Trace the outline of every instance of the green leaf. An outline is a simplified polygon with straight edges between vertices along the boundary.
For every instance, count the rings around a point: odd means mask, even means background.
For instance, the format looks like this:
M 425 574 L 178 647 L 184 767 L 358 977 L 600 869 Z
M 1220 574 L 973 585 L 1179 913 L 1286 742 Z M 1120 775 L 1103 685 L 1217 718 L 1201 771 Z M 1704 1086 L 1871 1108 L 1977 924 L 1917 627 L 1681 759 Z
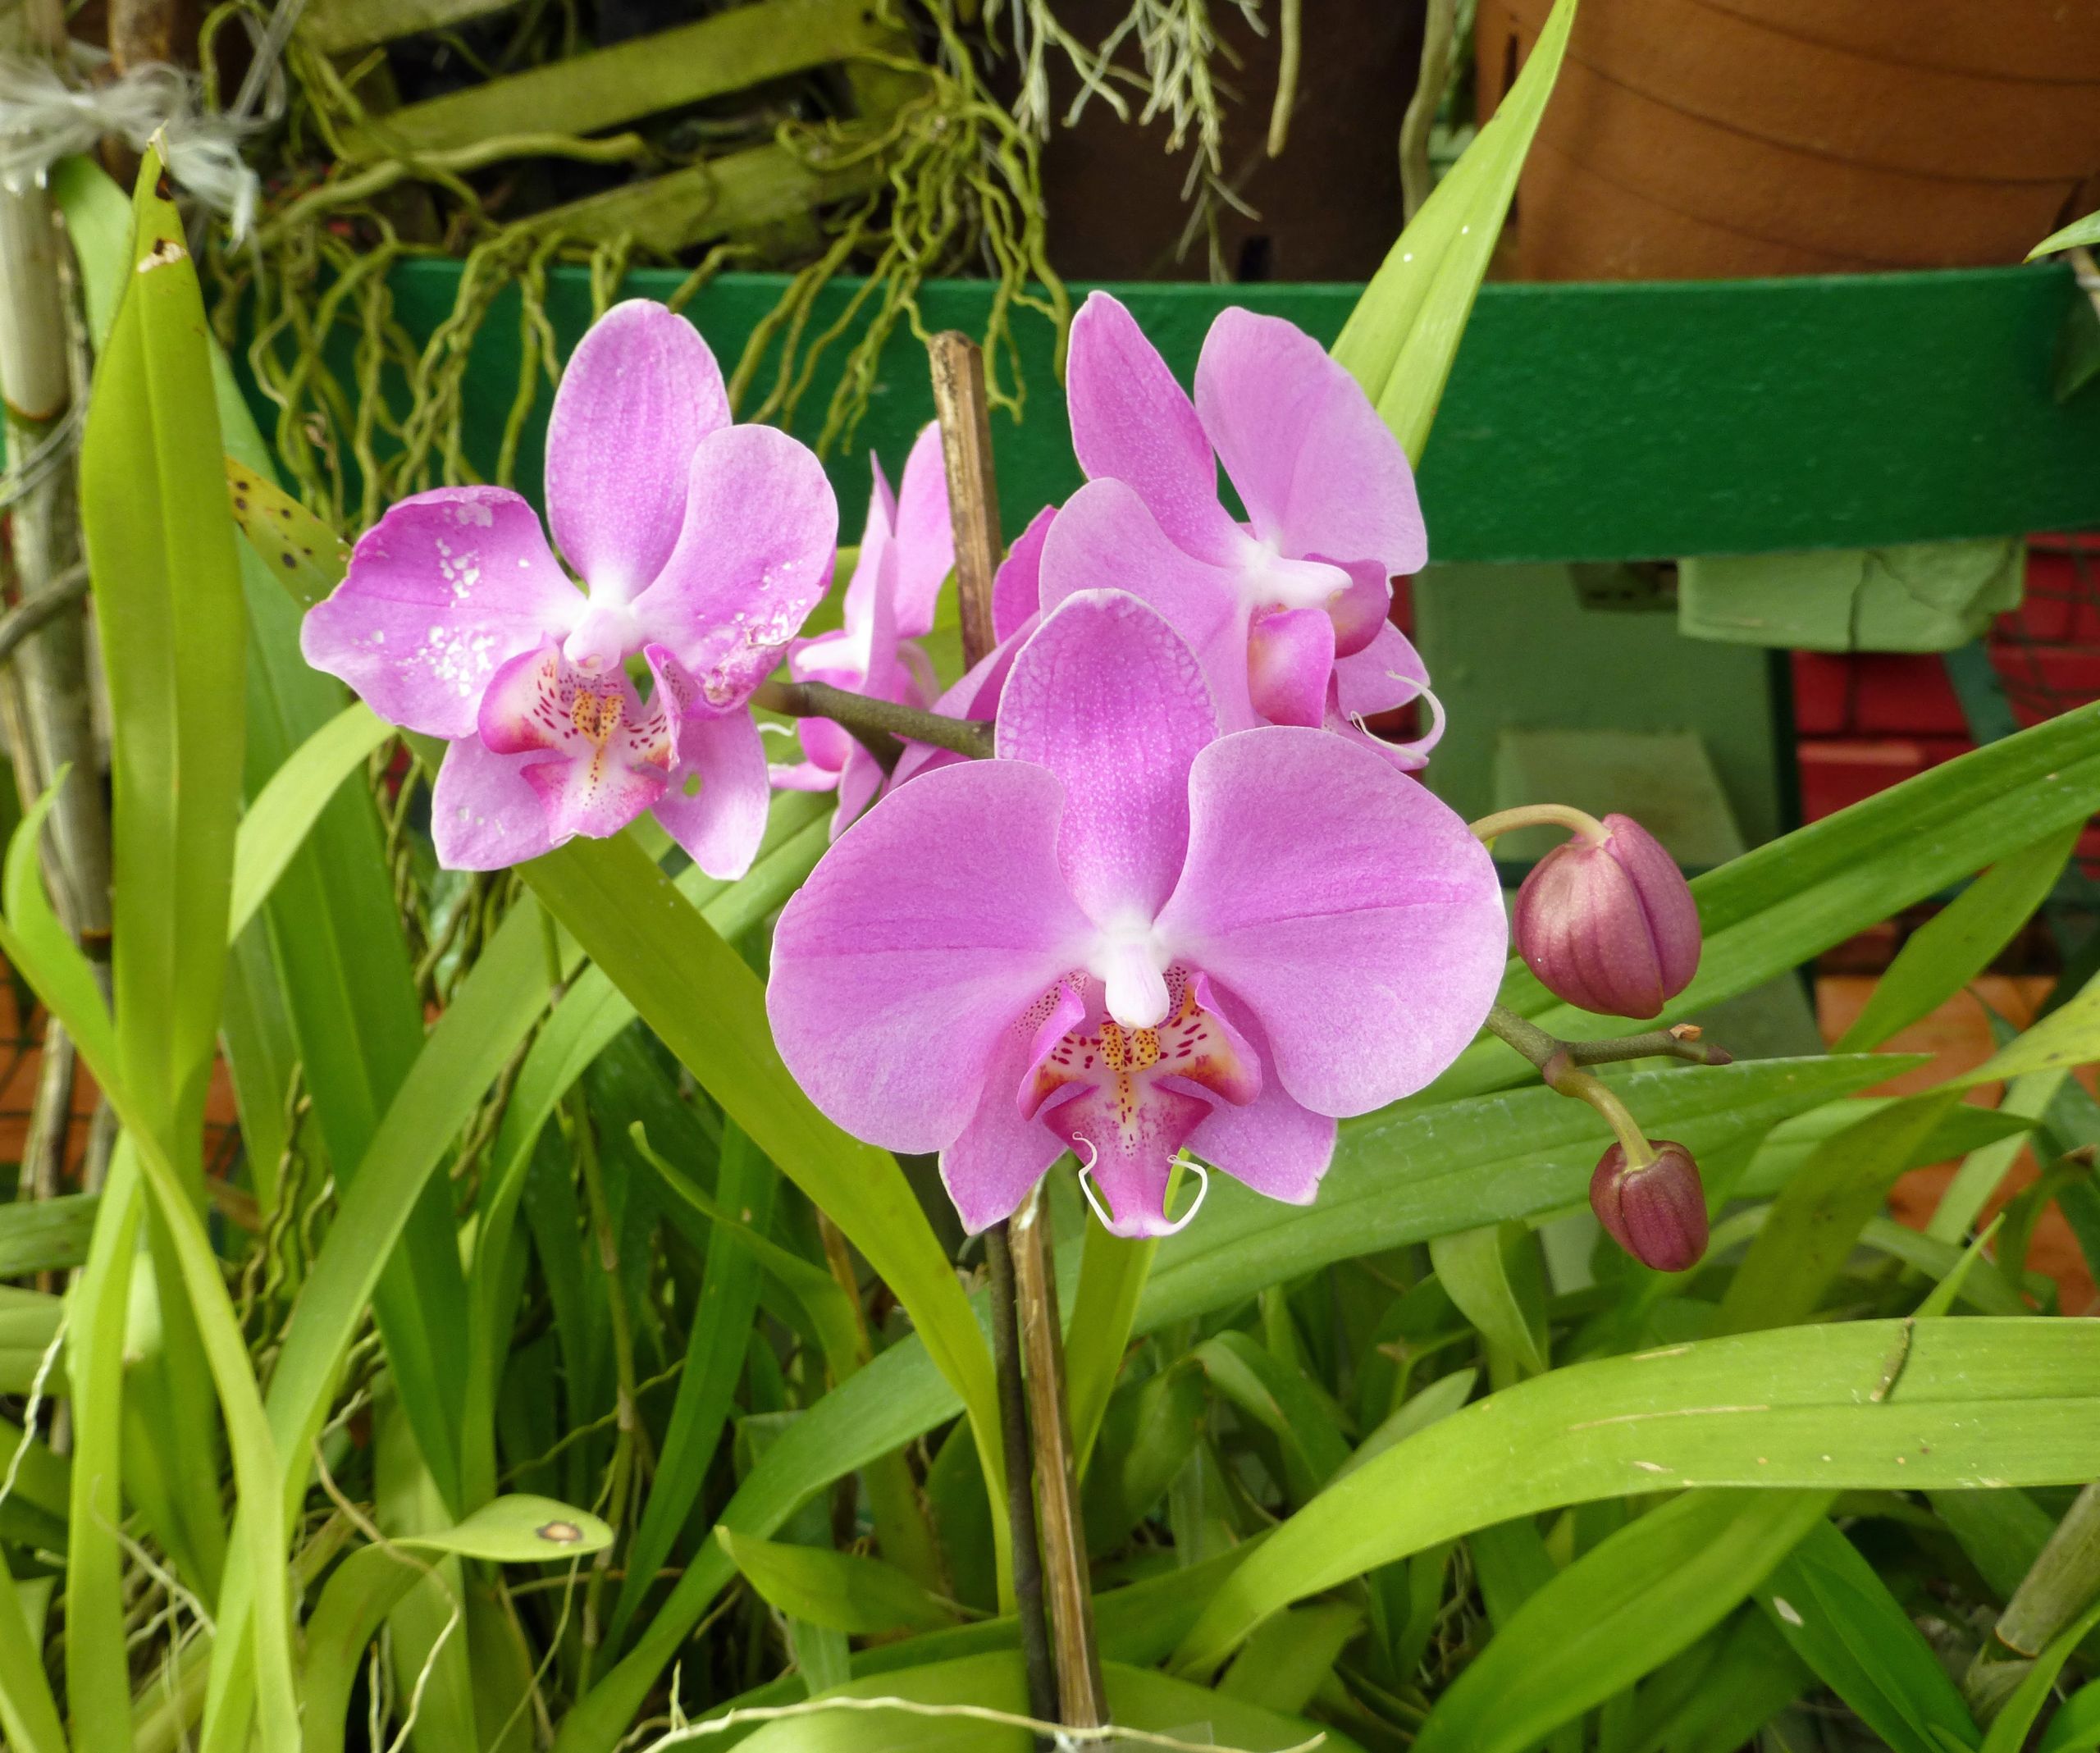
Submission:
M 1341 1653 L 1362 1627 L 1364 1616 L 1357 1607 L 1339 1602 L 1286 1610 L 1267 1623 L 1253 1636 L 1219 1682 L 1219 1694 L 1286 1714 L 1301 1712 L 1331 1674 Z
M 1342 1124 L 1335 1157 L 1313 1205 L 1283 1207 L 1226 1179 L 1216 1177 L 1201 1221 L 1162 1243 L 1139 1308 L 1139 1331 L 1215 1308 L 1337 1261 L 1504 1221 L 1530 1220 L 1585 1205 L 1590 1178 L 1611 1134 L 1592 1109 L 1536 1085 L 1504 1093 L 1428 1106 L 1411 1102 Z M 1920 1060 L 1878 1055 L 1743 1062 L 1726 1066 L 1611 1072 L 1605 1079 L 1655 1134 L 1679 1139 L 1702 1159 L 1736 1141 L 1755 1138 L 1783 1118 L 1878 1082 Z
M 1349 1577 L 1489 1523 L 1591 1499 L 1701 1485 L 1812 1490 L 1944 1488 L 2079 1481 L 2100 1437 L 2100 1336 L 2075 1323 L 2037 1319 L 1857 1322 L 1754 1334 L 1567 1367 L 1479 1401 L 1355 1469 L 1278 1528 L 1221 1589 L 1175 1659 L 1182 1672 L 1209 1670 L 1271 1613 Z
M 2100 212 L 2074 221 L 2047 237 L 2031 249 L 2025 259 L 2031 261 L 2042 255 L 2072 248 L 2100 243 Z
M 1311 1497 L 1348 1459 L 1348 1445 L 1317 1393 L 1299 1369 L 1276 1358 L 1243 1332 L 1228 1331 L 1197 1347 L 1191 1355 L 1217 1392 L 1276 1439 L 1282 1452 L 1288 1495 L 1299 1502 Z
M 67 1742 L 39 1650 L 32 1641 L 29 1624 L 18 1598 L 22 1586 L 0 1565 L 0 1730 L 4 1730 L 6 1744 L 21 1753 L 66 1753 Z
M 1956 1101 L 1953 1092 L 1937 1092 L 1876 1112 L 1820 1145 L 1782 1191 L 1723 1298 L 1719 1320 L 1722 1331 L 1739 1332 L 1806 1319 L 1918 1148 Z
M 3 872 L 0 872 L 0 897 L 10 933 L 20 951 L 9 951 L 19 972 L 35 983 L 38 991 L 90 1061 L 115 1066 L 118 1057 L 115 1030 L 94 971 L 52 907 L 41 874 L 39 845 L 43 826 L 58 796 L 57 782 L 30 806 L 9 839 Z M 34 975 L 21 962 L 25 958 L 36 967 Z
M 1103 1677 L 1111 1719 L 1121 1727 L 1187 1737 L 1190 1724 L 1205 1724 L 1207 1739 L 1248 1753 L 1275 1753 L 1301 1746 L 1318 1733 L 1313 1725 L 1150 1671 L 1104 1662 Z M 1007 1753 L 1023 1742 L 1009 1729 L 894 1710 L 869 1712 L 835 1710 L 789 1717 L 760 1728 L 741 1745 L 753 1753 L 920 1753 L 936 1745 L 945 1753 Z M 1023 1669 L 1018 1655 L 1002 1653 L 970 1657 L 855 1681 L 825 1697 L 897 1697 L 920 1706 L 977 1706 L 1025 1716 L 1027 1706 Z M 1358 1753 L 1355 1742 L 1329 1727 L 1321 1744 L 1323 1753 Z
M 427 1568 L 388 1547 L 368 1545 L 348 1554 L 330 1577 L 305 1627 L 305 1661 L 300 1682 L 303 1711 L 301 1753 L 342 1753 L 347 1714 L 368 1647 L 390 1614 L 427 1573 Z
M 1454 1304 L 1490 1344 L 1510 1355 L 1527 1374 L 1540 1374 L 1548 1368 L 1543 1285 L 1532 1231 L 1521 1222 L 1506 1222 L 1431 1239 L 1429 1251 L 1437 1277 Z
M 1874 986 L 1867 1003 L 1832 1049 L 1839 1052 L 1869 1050 L 1937 1008 L 1984 970 L 2049 895 L 2077 842 L 2082 826 L 2067 824 L 2002 859 L 1911 936 Z
M 1837 943 L 2100 809 L 2100 707 L 2081 707 L 1985 746 L 1744 855 L 1692 881 L 1702 920 L 1703 951 L 1696 978 L 1655 1020 L 1671 1025 L 1794 969 Z M 1594 1039 L 1627 1026 L 1558 1002 L 1517 962 L 1504 979 L 1502 1001 L 1561 1039 Z M 1418 1101 L 1445 1099 L 1531 1079 L 1529 1065 L 1497 1040 L 1474 1045 Z
M 956 1623 L 960 1616 L 952 1606 L 932 1596 L 903 1571 L 877 1559 L 817 1547 L 778 1543 L 718 1527 L 715 1537 L 738 1570 L 764 1600 L 790 1617 L 851 1636 L 881 1637 L 938 1628 Z
M 1434 1705 L 1415 1743 L 1419 1753 L 1518 1753 L 1545 1739 L 1556 1728 L 1620 1692 L 1706 1634 L 1755 1588 L 1766 1573 L 1828 1511 L 1830 1493 L 1693 1491 L 1686 1493 L 1609 1536 L 1532 1594 Z
M 1889 1746 L 1901 1753 L 1946 1753 L 1946 1742 L 1973 1748 L 1980 1738 L 1956 1688 L 1911 1621 L 1867 1561 L 1838 1530 L 1825 1522 L 1815 1530 L 1772 1574 L 1759 1600 L 1796 1654 Z
M 87 1258 L 90 1236 L 98 1216 L 98 1195 L 70 1194 L 44 1200 L 15 1200 L 0 1207 L 0 1279 L 10 1279 L 39 1271 L 66 1270 L 81 1265 Z
M 2024 1129 L 1999 1140 L 1972 1146 L 1942 1194 L 1925 1231 L 1930 1237 L 1954 1244 L 1965 1237 L 2026 1145 L 2028 1134 Z M 2069 1074 L 2064 1070 L 2048 1070 L 2013 1080 L 1993 1112 L 2032 1124 L 2043 1117 Z M 1963 1105 L 1951 1117 L 1979 1111 Z
M 1983 1753 L 2020 1753 L 2039 1714 L 2049 1699 L 2059 1674 L 2078 1647 L 2100 1624 L 2100 1600 L 2097 1600 L 2053 1639 L 2042 1654 L 2034 1660 L 1989 1728 L 1983 1742 Z
M 395 1536 L 392 1544 L 403 1548 L 450 1554 L 499 1564 L 553 1563 L 603 1550 L 613 1543 L 614 1530 L 598 1517 L 552 1499 L 520 1494 L 491 1499 L 451 1527 Z
M 509 1245 L 519 1199 L 536 1142 L 556 1107 L 583 1072 L 636 1018 L 633 1007 L 601 970 L 591 966 L 578 975 L 532 1043 L 505 1108 L 479 1199 L 463 1436 L 464 1490 L 469 1501 L 478 1501 L 495 1491 L 494 1414 L 496 1376 L 508 1349 L 512 1311 L 497 1305 L 502 1275 L 495 1268 Z M 732 939 L 776 908 L 808 873 L 829 841 L 823 799 L 792 792 L 774 799 L 762 854 L 744 879 L 732 884 L 710 880 L 695 867 L 679 879 L 679 886 L 719 933 Z
M 95 1233 L 84 1269 L 71 1291 L 69 1369 L 75 1450 L 68 1513 L 66 1638 L 67 1701 L 82 1742 L 124 1748 L 130 1744 L 130 1704 L 121 1586 L 122 1557 L 114 1532 L 122 1522 L 121 1445 L 127 1312 L 144 1200 L 132 1142 L 119 1139 L 101 1198 Z M 10 919 L 18 915 L 11 896 Z
M 193 1187 L 201 1181 L 200 1133 L 206 1087 L 217 1034 L 243 746 L 246 624 L 233 529 L 221 474 L 221 445 L 202 297 L 175 206 L 156 194 L 159 162 L 147 159 L 135 198 L 132 272 L 98 367 L 80 463 L 82 518 L 111 710 L 114 791 L 112 917 L 118 1061 L 133 1101 Z
M 843 1380 L 858 1367 L 859 1331 L 853 1305 L 840 1283 L 829 1271 L 767 1238 L 724 1209 L 692 1179 L 651 1147 L 643 1123 L 637 1121 L 629 1130 L 635 1146 L 672 1192 L 720 1231 L 803 1308 L 817 1336 L 827 1368 L 834 1381 Z M 733 1131 L 724 1139 L 724 1157 L 730 1155 Z
M 1732 1191 L 1737 1198 L 1768 1198 L 1777 1194 L 1799 1171 L 1823 1141 L 1903 1098 L 1856 1097 L 1832 1102 L 1780 1122 L 1764 1139 Z M 2036 1124 L 2034 1116 L 1963 1104 L 1949 1110 L 1915 1148 L 1908 1167 L 1924 1166 L 2007 1140 L 2016 1153 Z M 1944 1239 L 1958 1243 L 1963 1230 Z
M 1100 1427 L 1104 1445 L 1084 1481 L 1081 1510 L 1090 1555 L 1103 1555 L 1117 1547 L 1163 1495 L 1192 1454 L 1205 1427 L 1208 1408 L 1202 1373 L 1179 1362 L 1161 1372 L 1127 1386 L 1112 1396 Z
M 1080 1278 L 1066 1336 L 1067 1397 L 1075 1463 L 1083 1479 L 1089 1469 L 1096 1439 L 1130 1344 L 1132 1324 L 1157 1246 L 1157 1238 L 1120 1238 L 1110 1233 L 1089 1209 Z M 1171 1171 L 1166 1207 L 1171 1209 L 1177 1171 Z
M 661 1446 L 662 1458 L 628 1552 L 628 1578 L 622 1585 L 613 1614 L 611 1641 L 616 1649 L 694 1508 L 729 1415 L 744 1363 L 758 1299 L 759 1257 L 729 1226 L 717 1223 L 710 1236 L 702 1284 L 691 1327 L 686 1361 Z M 765 1222 L 771 1212 L 778 1178 L 773 1168 L 733 1125 L 726 1129 L 718 1168 L 718 1188 L 735 1207 Z
M 1576 10 L 1575 0 L 1556 0 L 1520 73 L 1491 118 L 1401 234 L 1350 315 L 1332 351 L 1334 358 L 1354 375 L 1408 453 L 1418 463 L 1476 294 L 1486 275 L 1527 151 L 1557 78 Z
M 2084 1753 L 2100 1746 L 2100 1682 L 2091 1682 L 2072 1693 L 2051 1719 L 2038 1745 L 2037 1753 Z
M 988 1348 L 948 1261 L 893 1157 L 848 1136 L 819 1113 L 794 1083 L 773 1044 L 760 980 L 632 839 L 625 835 L 605 841 L 578 841 L 520 868 L 527 883 L 680 1060 L 770 1160 L 833 1218 L 904 1306 L 930 1354 L 969 1408 L 988 1485 L 996 1499 L 1003 1475 Z
M 228 938 L 237 938 L 262 905 L 340 787 L 394 732 L 361 703 L 352 703 L 300 746 L 276 772 L 254 799 L 240 823 L 236 842 Z

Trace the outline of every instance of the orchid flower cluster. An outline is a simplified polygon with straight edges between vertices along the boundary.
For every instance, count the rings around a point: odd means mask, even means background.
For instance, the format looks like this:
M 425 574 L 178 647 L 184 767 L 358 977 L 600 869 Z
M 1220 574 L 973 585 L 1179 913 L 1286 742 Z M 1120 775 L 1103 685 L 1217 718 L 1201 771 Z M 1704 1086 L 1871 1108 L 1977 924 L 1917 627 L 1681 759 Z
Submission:
M 1427 1084 L 1481 1028 L 1504 973 L 1508 931 L 1492 861 L 1463 821 L 1413 778 L 1441 727 L 1421 659 L 1387 616 L 1395 579 L 1420 568 L 1427 546 L 1408 459 L 1351 377 L 1290 324 L 1235 308 L 1212 325 L 1189 395 L 1121 305 L 1096 293 L 1074 323 L 1068 373 L 1073 442 L 1087 485 L 1027 526 L 994 583 L 996 648 L 943 693 L 922 647 L 954 550 L 937 433 L 922 433 L 893 492 L 880 467 L 838 632 L 797 639 L 833 568 L 837 509 L 815 457 L 784 433 L 733 422 L 714 356 L 682 318 L 640 300 L 615 307 L 584 338 L 563 381 L 547 439 L 548 517 L 573 585 L 521 496 L 490 487 L 447 488 L 400 502 L 358 544 L 345 582 L 306 622 L 305 653 L 395 723 L 448 742 L 431 806 L 435 845 L 446 865 L 489 869 L 623 828 L 646 810 L 711 875 L 740 874 L 763 834 L 768 785 L 838 792 L 833 845 L 778 921 L 768 1010 L 782 1056 L 815 1104 L 849 1131 L 892 1150 L 933 1153 L 971 1230 L 1005 1218 L 1068 1148 L 1110 1227 L 1125 1236 L 1163 1235 L 1176 1165 L 1211 1166 L 1279 1200 L 1309 1202 L 1333 1155 L 1337 1119 L 1381 1107 Z M 836 723 L 804 719 L 798 760 L 768 766 L 751 698 L 783 660 L 792 677 L 994 726 L 989 760 L 911 742 L 891 772 Z M 1430 723 L 1417 741 L 1386 742 L 1366 721 L 1419 700 Z M 1221 465 L 1244 516 L 1220 496 Z

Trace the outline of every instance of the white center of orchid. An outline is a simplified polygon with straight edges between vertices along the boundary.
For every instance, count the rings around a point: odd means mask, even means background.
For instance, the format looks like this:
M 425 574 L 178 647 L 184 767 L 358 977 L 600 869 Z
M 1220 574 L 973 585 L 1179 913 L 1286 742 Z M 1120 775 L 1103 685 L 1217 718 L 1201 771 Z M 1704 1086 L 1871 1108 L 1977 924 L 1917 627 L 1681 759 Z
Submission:
M 1246 546 L 1238 580 L 1241 599 L 1249 609 L 1258 609 L 1326 608 L 1349 586 L 1349 574 L 1325 563 L 1285 557 L 1276 539 L 1256 537 L 1250 533 L 1245 537 Z
M 1103 981 L 1105 1008 L 1116 1022 L 1127 1028 L 1148 1029 L 1157 1026 L 1168 1016 L 1169 997 L 1166 972 L 1171 958 L 1149 917 L 1128 916 L 1102 929 L 1087 964 L 1088 971 Z
M 564 655 L 568 661 L 589 673 L 618 668 L 643 641 L 640 624 L 623 591 L 593 590 L 577 623 L 564 643 Z

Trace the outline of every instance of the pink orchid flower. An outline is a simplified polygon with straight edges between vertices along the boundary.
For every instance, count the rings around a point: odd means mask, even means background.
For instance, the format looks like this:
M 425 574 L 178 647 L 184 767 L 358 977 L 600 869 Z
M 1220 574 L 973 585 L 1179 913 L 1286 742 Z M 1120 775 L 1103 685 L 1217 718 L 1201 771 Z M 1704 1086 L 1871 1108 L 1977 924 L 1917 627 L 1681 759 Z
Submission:
M 301 646 L 308 663 L 342 679 L 383 719 L 450 743 L 434 792 L 431 828 L 440 862 L 452 869 L 492 869 L 540 856 L 573 838 L 614 834 L 647 809 L 710 875 L 732 879 L 748 869 L 764 832 L 769 794 L 764 748 L 746 702 L 829 585 L 838 512 L 824 472 L 809 450 L 777 429 L 733 424 L 719 365 L 693 327 L 661 304 L 637 299 L 614 307 L 586 334 L 564 372 L 550 419 L 546 477 L 551 531 L 584 589 L 563 573 L 527 500 L 504 488 L 463 486 L 419 494 L 396 504 L 357 544 L 344 583 L 305 618 Z M 625 667 L 639 655 L 655 687 L 645 703 Z
M 855 693 L 925 709 L 939 692 L 930 660 L 915 641 L 931 631 L 940 587 L 954 564 L 953 536 L 938 427 L 929 423 L 919 435 L 906 460 L 899 492 L 893 492 L 879 461 L 871 457 L 874 491 L 852 576 L 846 590 L 842 629 L 797 641 L 789 655 L 790 673 L 796 679 L 820 681 Z M 831 720 L 802 719 L 796 726 L 805 760 L 771 768 L 771 783 L 782 788 L 838 792 L 838 804 L 832 821 L 834 837 L 858 816 L 882 789 L 886 777 L 881 766 L 859 742 Z
M 1223 737 L 1197 658 L 1160 616 L 1130 594 L 1104 589 L 1066 598 L 1015 656 L 998 714 L 997 758 L 936 769 L 892 793 L 836 842 L 778 921 L 767 1007 L 788 1066 L 821 1109 L 851 1133 L 900 1152 L 938 1152 L 947 1189 L 972 1231 L 1009 1215 L 1067 1147 L 1109 1202 L 1104 1219 L 1121 1235 L 1164 1235 L 1169 1171 L 1184 1149 L 1276 1199 L 1308 1203 L 1332 1157 L 1336 1117 L 1372 1111 L 1422 1087 L 1465 1047 L 1486 1016 L 1503 971 L 1507 934 L 1492 861 L 1454 813 L 1378 756 L 1318 729 L 1267 726 Z
M 1427 558 L 1425 532 L 1407 456 L 1354 379 L 1310 337 L 1285 320 L 1230 308 L 1214 319 L 1200 354 L 1193 402 L 1124 306 L 1097 290 L 1072 323 L 1066 384 L 1075 452 L 1089 481 L 1059 514 L 1043 553 L 1041 608 L 1126 573 L 1200 656 L 1227 732 L 1267 723 L 1329 728 L 1366 744 L 1404 769 L 1422 766 L 1442 728 L 1425 665 L 1407 638 L 1387 620 L 1394 577 L 1417 572 Z M 1428 732 L 1404 746 L 1371 736 L 1362 720 L 1421 699 L 1433 715 Z M 1243 524 L 1219 500 L 1217 469 L 1221 461 L 1249 516 Z

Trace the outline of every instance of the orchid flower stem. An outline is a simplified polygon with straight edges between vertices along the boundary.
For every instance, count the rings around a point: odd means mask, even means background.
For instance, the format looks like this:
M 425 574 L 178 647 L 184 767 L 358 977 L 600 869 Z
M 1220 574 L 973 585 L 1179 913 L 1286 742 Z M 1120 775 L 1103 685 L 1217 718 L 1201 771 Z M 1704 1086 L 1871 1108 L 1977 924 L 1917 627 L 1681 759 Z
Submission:
M 1486 1027 L 1537 1067 L 1544 1081 L 1558 1093 L 1587 1102 L 1609 1124 L 1626 1153 L 1628 1166 L 1639 1166 L 1653 1159 L 1654 1153 L 1630 1112 L 1608 1086 L 1583 1069 L 1586 1066 L 1653 1057 L 1669 1057 L 1708 1066 L 1728 1065 L 1732 1058 L 1723 1049 L 1704 1044 L 1697 1025 L 1684 1024 L 1637 1034 L 1577 1042 L 1563 1041 L 1498 1003 L 1490 1010 Z
M 1519 806 L 1492 813 L 1469 824 L 1469 831 L 1484 843 L 1491 844 L 1500 836 L 1523 829 L 1541 826 L 1559 826 L 1600 844 L 1609 838 L 1609 831 L 1596 819 L 1573 806 L 1548 804 Z
M 824 717 L 836 722 L 863 744 L 888 770 L 893 768 L 905 740 L 919 742 L 976 759 L 993 754 L 993 726 L 988 722 L 958 719 L 887 701 L 865 696 L 819 682 L 788 682 L 774 679 L 762 684 L 752 696 L 752 705 L 792 718 Z

